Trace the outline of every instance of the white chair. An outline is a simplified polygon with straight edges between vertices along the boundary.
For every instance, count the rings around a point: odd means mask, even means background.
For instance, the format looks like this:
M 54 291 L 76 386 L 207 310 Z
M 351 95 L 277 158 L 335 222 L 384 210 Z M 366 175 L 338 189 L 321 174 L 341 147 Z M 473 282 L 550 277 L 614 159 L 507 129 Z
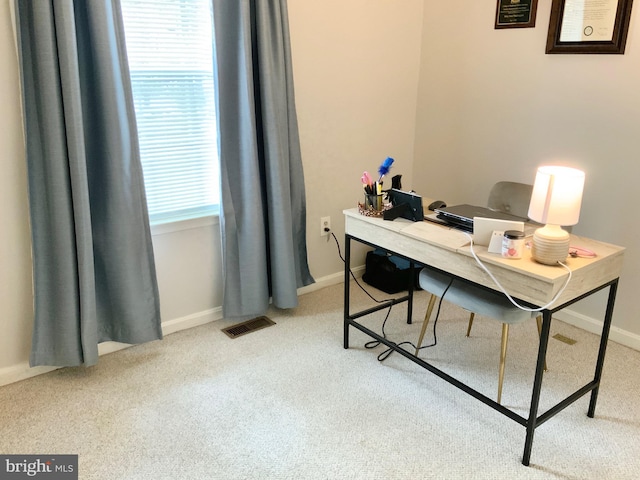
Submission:
M 469 338 L 475 314 L 490 317 L 502 322 L 502 335 L 499 366 L 499 372 L 497 402 L 501 403 L 501 398 L 508 340 L 509 326 L 536 317 L 539 335 L 542 327 L 542 316 L 515 307 L 501 292 L 492 291 L 456 280 L 451 276 L 425 267 L 419 274 L 419 286 L 431 295 L 416 349 L 416 357 L 418 355 L 436 299 L 445 295 L 444 299 L 470 312 L 470 316 L 467 331 Z M 532 185 L 513 182 L 497 182 L 491 190 L 487 206 L 492 209 L 515 215 L 527 219 L 528 207 L 532 191 Z
M 500 181 L 493 186 L 490 192 L 487 205 L 490 209 L 514 215 L 524 219 L 528 219 L 528 209 L 533 189 L 532 185 L 515 182 L 505 181 Z M 564 230 L 571 232 L 572 226 L 563 226 Z M 535 223 L 530 220 L 531 223 Z
M 487 203 L 488 208 L 502 212 L 511 214 L 525 219 L 528 218 L 528 209 L 533 189 L 533 185 L 507 181 L 499 181 L 491 189 Z

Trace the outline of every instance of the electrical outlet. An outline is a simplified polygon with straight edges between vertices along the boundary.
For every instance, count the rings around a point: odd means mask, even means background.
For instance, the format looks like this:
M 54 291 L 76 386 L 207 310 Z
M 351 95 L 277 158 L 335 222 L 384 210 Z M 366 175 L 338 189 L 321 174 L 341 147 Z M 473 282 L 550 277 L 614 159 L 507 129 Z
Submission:
M 330 217 L 326 216 L 328 217 L 321 217 L 321 236 L 328 236 L 331 229 L 331 221 Z

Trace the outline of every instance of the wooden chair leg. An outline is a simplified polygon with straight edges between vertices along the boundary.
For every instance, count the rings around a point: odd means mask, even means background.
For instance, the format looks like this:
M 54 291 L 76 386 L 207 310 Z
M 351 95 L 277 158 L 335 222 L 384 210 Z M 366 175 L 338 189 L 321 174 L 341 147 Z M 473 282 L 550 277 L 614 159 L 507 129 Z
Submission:
M 423 324 L 416 349 L 415 354 L 417 356 L 419 356 L 419 350 L 422 344 L 423 339 L 425 335 L 429 320 L 437 298 L 435 295 L 431 295 L 428 305 Z
M 475 314 L 472 312 L 471 311 L 470 315 L 467 332 L 466 335 L 468 338 L 470 335 L 470 333 L 472 326 Z
M 541 336 L 542 326 L 542 320 L 543 320 L 541 315 L 538 315 L 536 318 L 537 325 L 539 336 L 540 337 Z M 546 356 L 545 357 L 544 365 L 544 369 L 545 373 L 547 371 L 547 367 Z
M 497 403 L 501 403 L 501 396 L 503 384 L 504 373 L 506 357 L 508 339 L 509 329 L 509 324 L 503 323 L 502 328 L 502 333 L 501 348 L 499 370 L 498 392 L 497 399 Z

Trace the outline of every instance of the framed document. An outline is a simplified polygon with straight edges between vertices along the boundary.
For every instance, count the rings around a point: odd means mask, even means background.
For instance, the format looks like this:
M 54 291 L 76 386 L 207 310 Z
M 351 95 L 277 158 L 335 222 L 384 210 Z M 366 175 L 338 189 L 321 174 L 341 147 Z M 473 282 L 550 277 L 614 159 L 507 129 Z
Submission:
M 537 8 L 537 0 L 498 0 L 497 3 L 495 23 L 495 29 L 535 27 L 536 14 Z
M 561 53 L 576 54 L 624 54 L 633 0 L 553 0 L 546 49 L 546 53 L 551 54 Z

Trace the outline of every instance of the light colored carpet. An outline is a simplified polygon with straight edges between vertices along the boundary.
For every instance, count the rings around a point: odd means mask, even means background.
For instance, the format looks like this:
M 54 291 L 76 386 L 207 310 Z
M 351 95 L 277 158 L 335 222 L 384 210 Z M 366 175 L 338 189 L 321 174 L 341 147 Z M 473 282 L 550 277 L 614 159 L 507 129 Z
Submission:
M 640 353 L 610 342 L 595 419 L 587 418 L 588 395 L 537 429 L 529 468 L 520 465 L 526 429 L 395 353 L 382 363 L 375 358 L 383 349 L 364 349 L 367 337 L 351 328 L 351 349 L 342 348 L 342 285 L 303 295 L 299 307 L 291 311 L 271 310 L 268 314 L 277 325 L 231 340 L 219 330 L 236 322 L 221 321 L 167 336 L 163 341 L 134 347 L 102 357 L 96 367 L 64 369 L 0 388 L 0 454 L 79 454 L 80 479 L 402 479 L 406 478 L 473 479 L 634 479 L 640 477 Z M 496 396 L 500 324 L 478 316 L 470 339 L 465 337 L 467 317 L 464 311 L 445 304 L 437 325 L 437 345 L 422 352 L 448 372 L 492 397 Z M 578 340 L 573 346 L 551 339 L 541 401 L 543 411 L 592 378 L 598 338 L 555 320 L 551 331 Z M 538 333 L 533 322 L 512 327 L 502 403 L 526 416 Z M 413 325 L 404 323 L 405 306 L 394 306 L 385 329 L 393 341 L 416 341 L 428 295 L 418 292 Z M 379 332 L 385 312 L 378 312 L 364 323 Z M 361 306 L 373 303 L 354 288 L 354 301 Z M 389 295 L 372 290 L 381 299 Z M 434 340 L 431 326 L 428 341 Z

